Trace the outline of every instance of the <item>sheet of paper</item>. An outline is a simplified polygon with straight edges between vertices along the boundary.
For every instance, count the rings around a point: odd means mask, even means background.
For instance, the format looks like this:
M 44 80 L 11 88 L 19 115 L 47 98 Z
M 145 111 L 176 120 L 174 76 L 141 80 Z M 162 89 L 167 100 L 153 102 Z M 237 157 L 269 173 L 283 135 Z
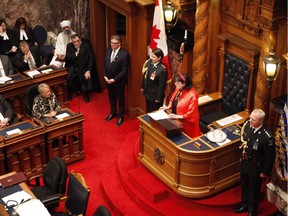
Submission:
M 27 76 L 28 75 L 32 78 L 36 75 L 42 74 L 37 70 L 35 70 L 27 72 Z
M 220 143 L 216 143 L 220 146 L 221 146 L 227 143 L 231 142 L 231 140 L 227 138 L 222 142 Z
M 18 204 L 22 202 L 24 202 L 31 199 L 32 198 L 30 194 L 29 194 L 23 190 L 21 191 L 19 191 L 14 193 L 2 198 L 3 202 L 6 203 L 7 203 L 8 200 L 12 200 L 17 202 Z
M 3 121 L 4 119 L 4 115 L 3 117 L 2 113 L 0 113 L 0 121 Z
M 66 117 L 71 116 L 67 113 L 64 113 L 54 116 L 58 119 L 62 119 Z
M 9 135 L 10 135 L 18 133 L 19 133 L 22 131 L 18 128 L 8 131 L 5 132 Z
M 48 72 L 53 71 L 53 69 L 49 68 L 47 69 L 41 70 L 42 73 L 50 73 Z
M 212 100 L 214 99 L 207 95 L 203 96 L 202 96 L 198 98 L 198 104 L 201 104 Z
M 1 77 L 0 78 L 0 82 L 4 83 L 8 81 L 11 81 L 12 79 L 12 78 L 5 76 Z
M 229 116 L 225 118 L 221 119 L 215 122 L 219 125 L 222 126 L 224 126 L 233 122 L 235 122 L 242 119 L 242 117 L 237 114 L 236 114 Z
M 157 121 L 158 120 L 164 119 L 168 119 L 169 117 L 167 113 L 163 110 L 159 110 L 154 112 L 148 113 L 148 114 L 150 117 Z
M 36 199 L 32 199 L 28 201 L 19 205 L 17 208 L 14 208 L 16 212 L 17 212 L 19 216 L 51 216 L 47 209 L 46 208 L 40 200 Z

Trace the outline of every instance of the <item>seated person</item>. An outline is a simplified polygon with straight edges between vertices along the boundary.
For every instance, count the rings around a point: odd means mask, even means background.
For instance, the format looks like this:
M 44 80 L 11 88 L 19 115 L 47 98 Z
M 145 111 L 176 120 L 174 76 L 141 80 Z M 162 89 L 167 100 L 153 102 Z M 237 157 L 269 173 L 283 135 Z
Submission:
M 32 116 L 36 117 L 37 118 L 51 118 L 57 115 L 57 114 L 61 109 L 60 105 L 54 93 L 51 92 L 49 85 L 45 84 L 47 83 L 43 83 L 38 86 L 38 90 L 40 94 L 35 97 L 33 101 Z
M 14 69 L 12 64 L 11 61 L 10 61 L 8 56 L 4 55 L 0 55 L 0 77 L 7 76 L 9 77 L 10 76 L 14 74 Z
M 10 57 L 14 56 L 15 55 L 17 50 L 16 43 L 13 30 L 7 28 L 7 24 L 4 19 L 0 18 L 0 54 L 4 54 L 9 56 Z
M 26 19 L 24 17 L 20 17 L 16 19 L 14 28 L 15 34 L 16 46 L 18 46 L 19 45 L 21 41 L 25 41 L 31 46 L 37 46 L 36 38 L 32 28 L 28 26 Z
M 36 47 L 30 47 L 27 41 L 21 41 L 19 46 L 20 50 L 17 52 L 15 60 L 15 65 L 17 70 L 22 73 L 22 72 L 35 69 L 35 68 L 39 68 L 47 65 L 45 65 L 45 64 L 47 60 L 47 57 L 45 53 L 41 51 Z
M 177 119 L 183 119 L 183 132 L 192 138 L 196 137 L 201 135 L 199 123 L 200 116 L 198 110 L 198 94 L 192 86 L 192 82 L 190 78 L 187 74 L 182 74 L 180 73 L 176 76 L 175 83 L 176 88 L 172 95 L 168 106 L 160 107 L 165 110 L 171 109 L 173 111 L 169 115 L 170 118 Z
M 12 107 L 10 105 L 2 95 L 0 95 L 0 128 L 2 128 L 10 124 L 13 124 L 14 122 L 14 116 Z

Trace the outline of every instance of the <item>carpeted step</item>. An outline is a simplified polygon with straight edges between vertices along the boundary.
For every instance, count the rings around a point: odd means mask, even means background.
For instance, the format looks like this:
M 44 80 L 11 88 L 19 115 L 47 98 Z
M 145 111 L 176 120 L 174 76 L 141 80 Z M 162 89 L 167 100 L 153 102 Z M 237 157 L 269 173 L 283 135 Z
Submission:
M 168 197 L 169 196 L 169 192 L 167 191 L 167 187 L 165 186 L 155 178 L 149 178 L 152 174 L 147 170 L 143 167 L 138 166 L 140 167 L 137 168 L 129 171 L 128 174 L 128 180 L 130 183 L 132 185 L 149 200 L 154 203 L 160 202 L 162 200 Z
M 102 182 L 102 186 L 106 196 L 109 200 L 109 201 L 113 206 L 116 210 L 118 212 L 122 215 L 128 216 L 132 215 L 143 216 L 150 216 L 146 212 L 141 209 L 130 197 L 126 192 L 122 185 L 118 171 L 116 167 L 110 169 L 103 173 L 101 178 Z

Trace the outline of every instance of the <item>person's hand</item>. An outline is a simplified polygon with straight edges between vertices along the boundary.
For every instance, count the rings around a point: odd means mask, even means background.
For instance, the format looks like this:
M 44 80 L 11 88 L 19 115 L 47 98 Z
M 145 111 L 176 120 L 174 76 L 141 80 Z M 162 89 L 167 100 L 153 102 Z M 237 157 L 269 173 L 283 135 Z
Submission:
M 268 176 L 262 173 L 260 173 L 260 178 L 267 178 Z
M 30 52 L 29 52 L 25 54 L 24 55 L 24 61 L 28 61 L 28 59 L 29 59 L 31 55 L 30 56 Z
M 171 113 L 167 116 L 169 116 L 169 118 L 176 119 L 181 119 L 184 117 L 181 115 L 177 115 L 173 113 Z
M 10 119 L 6 118 L 4 120 L 0 122 L 0 128 L 2 128 L 6 126 L 9 120 Z
M 107 82 L 109 79 L 105 76 L 104 75 L 104 80 Z
M 58 59 L 63 60 L 65 59 L 65 55 L 61 54 L 58 54 L 57 57 Z
M 17 47 L 16 46 L 12 46 L 11 50 L 9 51 L 14 53 L 17 52 Z
M 46 67 L 46 65 L 44 64 L 39 67 L 41 68 Z
M 164 111 L 169 109 L 169 107 L 165 105 L 161 107 L 160 106 L 159 110 L 164 110 Z
M 111 84 L 115 83 L 115 80 L 113 79 L 108 79 L 106 82 L 109 84 Z
M 84 75 L 84 76 L 86 80 L 91 78 L 91 76 L 90 71 L 86 71 Z
M 51 110 L 50 115 L 49 117 L 53 117 L 57 115 L 57 112 L 56 111 L 52 111 Z

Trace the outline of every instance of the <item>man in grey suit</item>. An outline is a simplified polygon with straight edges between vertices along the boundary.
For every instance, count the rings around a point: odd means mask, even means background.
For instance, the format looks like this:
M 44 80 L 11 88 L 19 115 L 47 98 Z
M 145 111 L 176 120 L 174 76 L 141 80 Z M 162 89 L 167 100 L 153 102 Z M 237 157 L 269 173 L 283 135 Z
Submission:
M 125 86 L 127 82 L 129 65 L 130 64 L 130 60 L 128 52 L 121 47 L 121 37 L 117 35 L 112 35 L 110 40 L 111 48 L 106 48 L 105 61 L 103 69 L 104 78 L 107 84 L 109 99 L 111 112 L 105 119 L 105 121 L 109 121 L 118 115 L 118 120 L 116 126 L 122 125 L 124 120 L 125 102 Z M 118 104 L 118 114 L 117 111 L 117 102 Z
M 10 61 L 8 56 L 4 55 L 0 55 L 0 77 L 7 76 L 9 77 L 10 76 L 13 74 L 14 74 L 14 69 L 12 64 L 11 61 Z

